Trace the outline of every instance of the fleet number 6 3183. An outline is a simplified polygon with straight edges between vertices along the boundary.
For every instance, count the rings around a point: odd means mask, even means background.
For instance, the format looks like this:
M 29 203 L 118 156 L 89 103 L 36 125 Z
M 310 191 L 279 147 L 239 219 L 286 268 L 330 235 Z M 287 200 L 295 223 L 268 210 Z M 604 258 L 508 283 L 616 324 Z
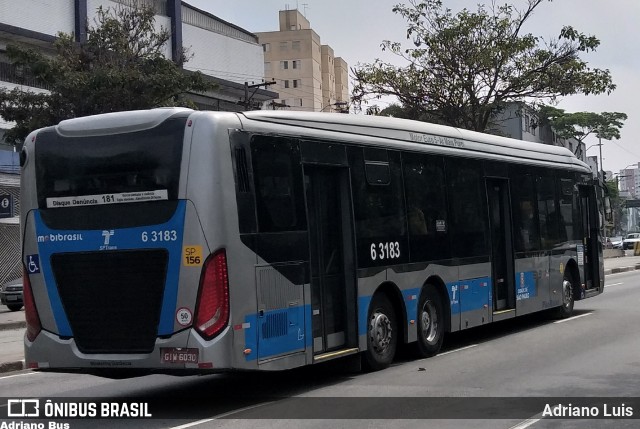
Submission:
M 400 249 L 399 242 L 381 242 L 379 243 L 372 243 L 370 247 L 370 252 L 371 260 L 375 261 L 376 260 L 395 259 L 400 258 Z

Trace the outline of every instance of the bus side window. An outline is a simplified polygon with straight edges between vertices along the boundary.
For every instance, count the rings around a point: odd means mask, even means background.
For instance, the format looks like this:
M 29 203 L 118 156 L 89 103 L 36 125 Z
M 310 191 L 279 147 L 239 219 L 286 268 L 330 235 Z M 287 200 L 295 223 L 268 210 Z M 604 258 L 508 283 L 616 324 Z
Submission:
M 416 154 L 407 153 L 403 155 L 403 167 L 410 241 L 411 262 L 428 261 L 443 259 L 449 259 L 451 255 L 448 233 L 448 225 L 446 205 L 443 161 L 440 157 Z
M 287 139 L 274 137 L 256 136 L 251 144 L 255 183 L 259 232 L 299 231 L 306 229 L 306 218 L 304 208 L 304 198 L 299 148 L 297 144 Z
M 405 213 L 402 183 L 402 173 L 400 165 L 400 154 L 397 152 L 375 149 L 354 148 L 349 150 L 349 160 L 351 167 L 354 213 L 356 229 L 358 262 L 360 267 L 387 265 L 408 261 L 409 251 L 407 243 L 407 223 Z
M 446 174 L 448 186 L 451 232 L 450 234 L 454 257 L 466 257 L 485 256 L 489 254 L 487 231 L 487 215 L 486 198 L 481 197 L 486 194 L 484 187 L 484 181 L 480 162 L 460 159 L 446 159 Z
M 511 192 L 514 228 L 515 248 L 516 252 L 523 252 L 540 250 L 539 233 L 539 225 L 536 210 L 537 197 L 536 197 L 534 176 L 527 174 L 522 174 L 519 170 L 514 168 L 511 172 Z
M 571 241 L 580 240 L 580 237 L 578 229 L 578 223 L 576 223 L 576 211 L 578 211 L 578 195 L 573 190 L 573 180 L 569 179 L 559 179 L 559 203 L 562 231 L 560 231 L 561 238 L 565 241 Z
M 556 205 L 555 179 L 552 173 L 548 172 L 543 175 L 538 177 L 537 184 L 537 192 L 539 224 L 542 250 L 550 250 L 562 241 L 559 234 L 560 224 L 560 220 L 558 211 Z

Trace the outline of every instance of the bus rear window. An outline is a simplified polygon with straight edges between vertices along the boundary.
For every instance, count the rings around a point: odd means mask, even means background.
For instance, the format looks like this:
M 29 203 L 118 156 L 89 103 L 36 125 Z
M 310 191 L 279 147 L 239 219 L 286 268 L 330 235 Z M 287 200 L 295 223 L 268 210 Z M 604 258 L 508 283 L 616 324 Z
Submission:
M 187 118 L 172 118 L 151 129 L 134 132 L 101 136 L 71 137 L 61 136 L 52 128 L 39 133 L 35 148 L 36 176 L 39 206 L 42 208 L 72 206 L 77 197 L 100 196 L 99 201 L 77 198 L 78 204 L 99 204 L 116 202 L 141 201 L 152 199 L 177 199 L 185 122 Z M 112 195 L 116 195 L 116 201 L 112 200 Z M 126 198 L 117 198 L 123 194 Z

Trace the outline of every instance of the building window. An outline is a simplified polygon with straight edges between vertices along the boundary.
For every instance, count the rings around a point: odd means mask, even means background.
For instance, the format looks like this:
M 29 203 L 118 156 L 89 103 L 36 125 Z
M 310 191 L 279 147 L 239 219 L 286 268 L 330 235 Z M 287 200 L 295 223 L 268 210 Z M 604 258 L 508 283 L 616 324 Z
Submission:
M 530 130 L 530 119 L 528 115 L 525 115 L 524 120 L 524 130 L 525 132 L 529 132 Z
M 301 82 L 297 79 L 294 79 L 293 82 L 293 88 L 298 88 L 300 86 L 299 82 Z
M 263 50 L 263 52 L 270 52 L 270 43 L 264 43 L 266 44 L 262 44 Z
M 280 62 L 281 68 L 281 69 L 286 70 L 288 69 L 288 61 L 282 61 Z
M 292 68 L 295 69 L 299 69 L 300 67 L 300 60 L 293 60 L 292 63 Z
M 289 88 L 289 80 L 284 80 L 284 86 L 285 88 Z
M 299 51 L 301 47 L 301 42 L 299 41 L 292 41 L 292 49 L 295 50 Z
M 279 48 L 280 46 L 280 51 L 286 51 L 288 48 L 288 42 L 284 41 L 285 42 L 280 42 Z

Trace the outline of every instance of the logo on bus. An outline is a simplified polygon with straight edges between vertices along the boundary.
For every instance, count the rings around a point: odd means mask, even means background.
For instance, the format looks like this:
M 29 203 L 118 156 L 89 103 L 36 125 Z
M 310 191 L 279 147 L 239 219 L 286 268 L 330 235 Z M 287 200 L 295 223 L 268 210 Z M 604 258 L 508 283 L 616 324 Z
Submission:
M 100 246 L 100 250 L 113 250 L 117 249 L 117 246 L 110 245 L 110 243 L 111 237 L 115 235 L 115 231 L 113 230 L 104 230 L 102 231 L 102 235 L 104 238 L 104 242 L 102 246 Z

